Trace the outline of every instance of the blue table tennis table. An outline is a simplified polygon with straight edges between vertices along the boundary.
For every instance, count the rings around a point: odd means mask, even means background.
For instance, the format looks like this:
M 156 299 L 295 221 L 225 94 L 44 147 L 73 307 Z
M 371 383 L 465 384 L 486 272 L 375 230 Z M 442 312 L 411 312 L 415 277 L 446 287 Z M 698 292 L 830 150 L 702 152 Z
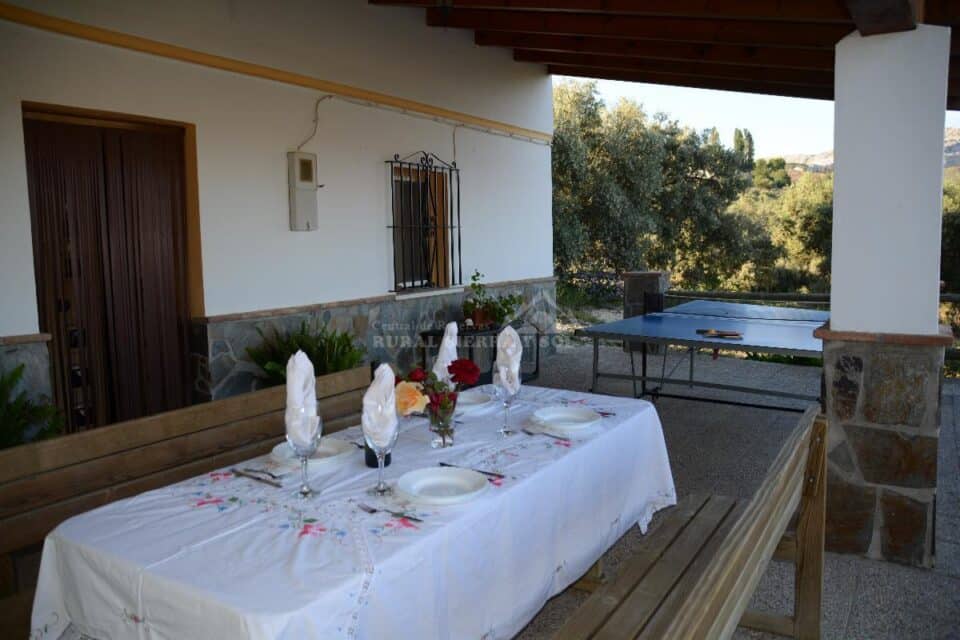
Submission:
M 694 355 L 698 349 L 723 350 L 822 358 L 822 342 L 812 332 L 829 320 L 829 313 L 823 311 L 704 300 L 694 300 L 658 312 L 591 326 L 577 331 L 577 335 L 591 338 L 593 342 L 593 366 L 591 391 L 595 391 L 600 378 L 630 380 L 633 384 L 634 396 L 671 397 L 747 406 L 802 411 L 798 408 L 665 393 L 662 388 L 667 384 L 701 387 L 800 400 L 819 401 L 821 397 L 789 392 L 729 384 L 694 380 Z M 648 375 L 648 348 L 649 344 L 687 347 L 690 357 L 688 379 L 668 377 L 666 373 L 667 348 L 663 349 L 663 365 L 660 377 Z M 599 343 L 601 339 L 622 340 L 629 350 L 631 367 L 630 375 L 599 371 Z M 641 352 L 641 374 L 637 376 L 632 345 L 638 344 Z M 739 337 L 727 338 L 699 333 L 706 330 L 737 333 Z

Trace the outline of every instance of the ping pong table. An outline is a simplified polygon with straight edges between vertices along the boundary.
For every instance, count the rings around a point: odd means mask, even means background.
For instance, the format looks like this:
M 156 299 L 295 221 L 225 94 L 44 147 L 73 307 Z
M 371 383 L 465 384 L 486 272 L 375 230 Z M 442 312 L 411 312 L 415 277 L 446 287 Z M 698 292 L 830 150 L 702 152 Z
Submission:
M 747 406 L 793 410 L 803 410 L 798 408 L 677 394 L 663 393 L 663 387 L 668 384 L 700 387 L 798 400 L 819 401 L 820 397 L 786 391 L 694 380 L 694 355 L 699 349 L 722 350 L 822 358 L 822 341 L 813 336 L 813 331 L 829 319 L 829 313 L 823 311 L 704 300 L 693 300 L 662 311 L 591 326 L 577 331 L 576 335 L 592 338 L 593 345 L 593 365 L 591 391 L 595 391 L 599 378 L 631 380 L 634 396 L 671 397 Z M 641 375 L 636 375 L 633 347 L 629 347 L 631 374 L 599 371 L 599 343 L 601 339 L 622 340 L 626 346 L 640 343 L 641 361 Z M 666 373 L 667 358 L 670 345 L 687 347 L 690 356 L 689 373 L 687 379 L 670 377 Z M 655 377 L 648 374 L 648 348 L 649 344 L 664 345 L 661 374 Z M 707 330 L 736 334 L 735 338 L 703 334 Z

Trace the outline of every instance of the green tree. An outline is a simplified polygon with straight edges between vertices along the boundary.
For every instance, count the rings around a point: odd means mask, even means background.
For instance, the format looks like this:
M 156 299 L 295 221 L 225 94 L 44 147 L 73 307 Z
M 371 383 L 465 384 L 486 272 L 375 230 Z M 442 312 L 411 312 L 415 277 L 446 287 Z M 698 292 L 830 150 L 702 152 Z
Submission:
M 753 173 L 753 185 L 758 188 L 763 189 L 778 189 L 786 187 L 791 184 L 791 180 L 786 170 L 785 160 L 782 158 L 773 158 L 769 159 L 760 159 L 755 162 Z
M 554 88 L 554 115 L 555 123 L 552 150 L 554 262 L 556 273 L 562 277 L 581 261 L 587 249 L 588 237 L 584 219 L 590 206 L 596 171 L 591 161 L 601 140 L 602 112 L 603 105 L 596 92 L 595 85 L 584 83 L 563 83 Z
M 662 116 L 648 117 L 637 103 L 625 100 L 608 109 L 597 96 L 595 83 L 563 83 L 554 88 L 555 128 L 553 150 L 555 270 L 562 279 L 579 270 L 621 271 L 641 267 L 670 269 L 678 286 L 698 287 L 735 286 L 746 288 L 753 274 L 770 272 L 777 250 L 764 226 L 726 210 L 747 185 L 743 155 L 723 146 L 715 129 L 696 132 Z
M 779 203 L 779 219 L 774 234 L 775 238 L 784 248 L 788 257 L 787 266 L 796 271 L 809 289 L 817 291 L 829 290 L 832 236 L 833 174 L 807 173 L 783 191 Z
M 680 127 L 678 123 L 661 120 L 657 126 L 663 137 L 665 155 L 662 163 L 663 185 L 656 198 L 656 237 L 650 242 L 646 262 L 651 267 L 672 270 L 675 284 L 685 287 L 716 287 L 743 263 L 749 260 L 748 256 L 738 254 L 731 242 L 738 235 L 729 227 L 736 222 L 725 215 L 727 209 L 746 185 L 737 156 L 729 149 L 709 143 L 708 136 Z
M 755 150 L 753 137 L 749 130 L 744 129 L 744 154 L 747 159 L 748 157 L 748 169 L 752 170 L 754 167 Z
M 742 130 L 738 128 L 734 132 L 734 140 L 733 149 L 735 154 L 741 159 L 741 163 L 744 171 L 752 171 L 754 167 L 754 163 L 753 140 L 749 130 Z
M 955 178 L 945 181 L 943 192 L 943 212 L 941 246 L 941 280 L 945 283 L 945 287 L 948 292 L 960 292 L 960 179 Z

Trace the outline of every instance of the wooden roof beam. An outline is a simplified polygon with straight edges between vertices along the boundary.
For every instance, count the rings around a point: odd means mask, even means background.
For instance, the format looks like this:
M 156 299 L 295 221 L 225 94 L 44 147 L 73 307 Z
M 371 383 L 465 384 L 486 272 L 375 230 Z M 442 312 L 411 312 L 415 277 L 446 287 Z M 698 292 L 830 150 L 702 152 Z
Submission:
M 851 31 L 852 27 L 841 24 L 788 23 L 755 21 L 668 18 L 547 11 L 543 12 L 436 8 L 428 8 L 426 12 L 428 26 L 545 34 L 629 38 L 670 41 L 733 44 L 762 47 L 803 47 L 833 50 L 835 43 Z
M 689 87 L 792 97 L 820 99 L 833 99 L 833 87 L 812 86 L 784 83 L 761 82 L 753 80 L 723 77 L 709 77 L 663 72 L 635 71 L 554 65 L 549 65 L 548 70 L 550 74 L 600 79 L 605 79 Z
M 666 68 L 656 71 L 622 69 L 598 67 L 549 64 L 546 69 L 552 74 L 597 79 L 603 79 L 729 91 L 755 93 L 788 97 L 823 99 L 833 99 L 833 86 L 807 84 L 800 82 L 779 79 L 775 81 L 762 79 L 754 76 L 732 75 L 716 76 L 697 73 L 687 73 Z M 950 110 L 960 109 L 960 79 L 953 75 L 948 82 L 948 94 L 946 108 Z
M 864 36 L 911 30 L 915 29 L 918 22 L 923 20 L 922 12 L 923 0 L 845 0 L 848 9 L 859 32 Z
M 752 66 L 759 66 L 832 71 L 834 67 L 834 54 L 833 50 L 771 47 L 767 48 L 739 45 L 683 43 L 632 39 L 566 36 L 487 31 L 477 31 L 475 35 L 475 44 L 483 46 L 497 46 L 517 49 L 634 57 L 663 60 L 695 61 Z
M 761 82 L 786 83 L 833 88 L 833 72 L 822 70 L 804 70 L 751 66 L 742 66 L 694 61 L 669 61 L 627 57 L 572 53 L 515 50 L 514 59 L 518 61 L 540 63 L 549 65 L 575 67 L 682 74 L 703 77 L 730 78 Z
M 635 0 L 370 0 L 370 4 L 429 8 L 434 7 L 448 7 L 456 9 L 488 9 L 515 11 L 547 11 L 614 14 L 641 16 L 713 19 L 768 20 L 774 21 L 852 24 L 852 20 L 843 0 L 806 0 L 794 2 L 771 2 L 767 0 L 742 0 L 730 2 L 712 2 L 708 0 L 646 0 L 642 2 Z

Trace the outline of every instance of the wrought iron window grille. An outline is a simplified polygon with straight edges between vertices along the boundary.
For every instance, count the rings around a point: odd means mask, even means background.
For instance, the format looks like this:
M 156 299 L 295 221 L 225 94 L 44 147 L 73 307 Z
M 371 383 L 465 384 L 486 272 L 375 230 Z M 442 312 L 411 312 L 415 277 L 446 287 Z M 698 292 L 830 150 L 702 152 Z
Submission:
M 388 162 L 391 196 L 392 222 L 387 228 L 391 230 L 393 249 L 394 286 L 392 291 L 399 293 L 426 289 L 451 287 L 463 284 L 460 206 L 460 174 L 455 162 L 447 163 L 434 154 L 426 151 L 419 151 L 401 158 L 398 153 Z

